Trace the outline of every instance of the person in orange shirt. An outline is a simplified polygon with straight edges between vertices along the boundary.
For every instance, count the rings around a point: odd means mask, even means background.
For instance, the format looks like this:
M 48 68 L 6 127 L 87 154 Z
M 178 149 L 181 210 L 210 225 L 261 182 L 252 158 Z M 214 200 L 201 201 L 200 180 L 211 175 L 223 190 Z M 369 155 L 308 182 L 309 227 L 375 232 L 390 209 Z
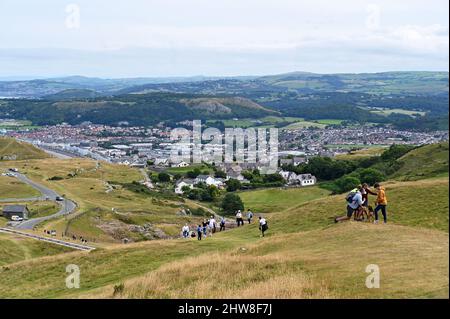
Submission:
M 375 220 L 374 223 L 377 224 L 378 222 L 378 213 L 381 209 L 381 211 L 383 215 L 385 225 L 387 222 L 387 209 L 386 211 L 387 203 L 387 199 L 384 187 L 383 187 L 378 183 L 377 182 L 374 186 L 377 190 L 376 208 L 375 208 L 374 212 L 375 216 Z

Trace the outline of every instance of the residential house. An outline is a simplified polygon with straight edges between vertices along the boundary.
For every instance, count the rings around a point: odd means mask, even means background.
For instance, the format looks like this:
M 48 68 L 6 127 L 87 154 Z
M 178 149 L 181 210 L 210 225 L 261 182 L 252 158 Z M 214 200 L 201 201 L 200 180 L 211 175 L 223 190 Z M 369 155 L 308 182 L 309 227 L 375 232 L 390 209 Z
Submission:
M 307 164 L 308 163 L 308 159 L 307 157 L 295 156 L 293 159 L 293 165 L 296 166 L 303 164 Z
M 217 187 L 221 187 L 223 186 L 223 182 L 222 179 L 217 179 L 211 176 L 207 175 L 198 175 L 196 179 L 195 180 L 195 184 L 202 183 L 204 183 L 209 186 L 213 185 Z
M 232 179 L 236 179 L 242 182 L 243 181 L 245 180 L 244 176 L 240 173 L 242 173 L 242 168 L 238 165 L 234 165 L 227 169 L 226 174 L 226 178 L 227 180 Z
M 184 193 L 182 189 L 186 186 L 193 190 L 195 182 L 195 181 L 191 179 L 186 179 L 178 181 L 175 185 L 175 193 L 178 194 L 182 194 Z
M 317 181 L 315 176 L 311 174 L 299 174 L 298 176 L 297 174 L 297 179 L 299 182 L 301 186 L 310 186 L 316 184 Z
M 172 168 L 173 167 L 188 167 L 189 165 L 190 164 L 184 161 L 179 161 L 181 162 L 174 162 L 170 164 Z
M 296 174 L 295 172 L 283 171 L 283 170 L 278 173 L 281 175 L 288 185 L 292 185 L 309 186 L 316 184 L 316 177 L 311 174 Z

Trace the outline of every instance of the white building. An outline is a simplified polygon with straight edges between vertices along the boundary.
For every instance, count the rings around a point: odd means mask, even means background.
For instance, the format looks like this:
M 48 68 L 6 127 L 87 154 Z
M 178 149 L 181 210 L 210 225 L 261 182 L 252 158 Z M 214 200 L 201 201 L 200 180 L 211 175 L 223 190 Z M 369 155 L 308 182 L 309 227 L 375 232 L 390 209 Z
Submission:
M 217 187 L 222 187 L 223 185 L 223 181 L 219 179 L 217 179 L 208 175 L 198 175 L 196 179 L 195 180 L 195 184 L 202 183 L 204 183 L 209 186 L 213 185 Z
M 279 173 L 283 178 L 286 182 L 287 184 L 291 185 L 310 186 L 315 185 L 317 181 L 315 176 L 311 174 L 298 174 L 298 176 L 295 172 L 285 171 L 281 170 Z
M 178 182 L 177 182 L 175 186 L 175 193 L 178 194 L 182 194 L 184 193 L 182 189 L 186 186 L 193 190 L 194 186 L 194 181 L 192 180 L 182 180 Z

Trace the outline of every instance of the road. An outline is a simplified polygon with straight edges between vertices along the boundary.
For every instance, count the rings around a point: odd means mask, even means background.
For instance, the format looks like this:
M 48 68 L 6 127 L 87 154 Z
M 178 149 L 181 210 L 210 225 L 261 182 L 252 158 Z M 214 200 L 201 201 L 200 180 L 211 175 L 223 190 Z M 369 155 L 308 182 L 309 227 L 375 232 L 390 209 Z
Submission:
M 47 242 L 67 247 L 84 251 L 88 251 L 93 250 L 96 248 L 90 246 L 77 244 L 78 243 L 73 243 L 57 239 L 44 237 L 15 230 L 6 228 L 0 228 L 0 232 L 9 233 L 7 234 L 12 234 L 29 238 Z
M 40 192 L 42 196 L 38 198 L 26 199 L 8 199 L 8 201 L 15 201 L 20 202 L 30 200 L 50 200 L 54 201 L 59 204 L 61 208 L 57 213 L 47 216 L 36 218 L 32 218 L 22 222 L 14 225 L 15 228 L 20 229 L 32 229 L 38 224 L 44 221 L 63 216 L 67 215 L 73 212 L 76 208 L 76 204 L 72 201 L 68 199 L 64 199 L 63 201 L 56 201 L 56 198 L 61 196 L 59 194 L 52 190 L 42 185 L 31 180 L 23 174 L 18 173 L 14 173 L 15 178 L 29 185 Z

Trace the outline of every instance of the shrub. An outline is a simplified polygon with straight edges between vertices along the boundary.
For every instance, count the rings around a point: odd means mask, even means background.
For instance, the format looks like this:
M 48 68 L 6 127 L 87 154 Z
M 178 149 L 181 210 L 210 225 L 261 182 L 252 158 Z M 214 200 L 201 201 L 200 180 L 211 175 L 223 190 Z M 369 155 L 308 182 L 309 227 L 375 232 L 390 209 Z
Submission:
M 235 211 L 244 209 L 244 205 L 241 199 L 238 195 L 230 193 L 227 193 L 224 197 L 221 204 L 221 207 L 225 213 L 229 214 L 233 214 Z

